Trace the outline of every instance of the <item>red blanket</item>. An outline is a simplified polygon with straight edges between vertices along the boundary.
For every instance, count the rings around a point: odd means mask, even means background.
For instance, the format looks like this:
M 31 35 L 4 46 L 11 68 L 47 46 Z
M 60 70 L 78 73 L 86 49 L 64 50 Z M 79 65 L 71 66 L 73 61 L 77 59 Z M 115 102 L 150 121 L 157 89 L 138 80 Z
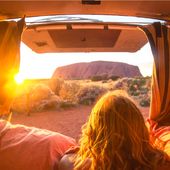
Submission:
M 18 125 L 12 125 L 5 121 L 0 120 L 0 170 L 49 170 L 58 169 L 57 164 L 67 149 L 75 145 L 75 141 L 71 138 L 58 133 L 40 129 Z
M 147 126 L 149 130 L 151 140 L 155 146 L 161 149 L 162 150 L 170 156 L 170 126 L 166 126 L 158 127 L 158 125 L 155 121 L 148 119 L 147 122 Z

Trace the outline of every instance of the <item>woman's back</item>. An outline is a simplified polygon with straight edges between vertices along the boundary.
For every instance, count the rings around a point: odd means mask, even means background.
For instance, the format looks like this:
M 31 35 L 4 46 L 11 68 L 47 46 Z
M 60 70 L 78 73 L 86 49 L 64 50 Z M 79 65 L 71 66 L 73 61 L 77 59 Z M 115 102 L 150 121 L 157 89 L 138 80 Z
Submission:
M 115 91 L 106 94 L 102 97 L 99 100 L 93 108 L 91 113 L 87 122 L 82 129 L 82 135 L 79 142 L 80 146 L 79 150 L 77 151 L 75 155 L 66 155 L 61 161 L 60 165 L 63 169 L 76 169 L 80 170 L 85 168 L 92 170 L 113 170 L 111 169 L 120 170 L 155 170 L 170 167 L 169 164 L 167 167 L 164 162 L 164 158 L 165 154 L 158 150 L 153 147 L 150 142 L 149 135 L 147 128 L 146 128 L 144 119 L 140 111 L 127 95 L 119 91 Z
M 59 170 L 74 170 L 74 166 L 77 152 L 79 151 L 79 147 L 72 147 L 72 148 L 68 150 L 62 158 L 59 163 Z M 170 170 L 170 161 L 164 157 L 163 156 L 165 155 L 163 155 L 160 157 L 160 155 L 158 156 L 156 156 L 161 158 L 158 159 L 160 159 L 157 164 L 156 166 L 156 170 Z M 91 161 L 92 160 L 88 159 L 83 166 L 82 169 L 78 169 L 81 170 L 90 170 L 91 162 Z M 131 167 L 129 167 L 129 170 L 136 169 L 136 170 L 140 170 L 139 166 L 138 168 L 133 166 L 133 160 L 131 163 L 130 161 Z M 111 170 L 114 169 L 113 167 Z M 143 170 L 142 168 L 141 170 Z

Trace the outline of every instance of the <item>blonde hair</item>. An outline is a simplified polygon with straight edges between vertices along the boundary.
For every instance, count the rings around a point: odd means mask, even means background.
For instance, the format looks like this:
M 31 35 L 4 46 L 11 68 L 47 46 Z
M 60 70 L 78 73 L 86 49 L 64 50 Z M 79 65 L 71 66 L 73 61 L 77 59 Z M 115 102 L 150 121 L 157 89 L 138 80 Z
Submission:
M 148 131 L 145 125 L 144 119 L 140 111 L 132 101 L 126 94 L 121 91 L 114 91 L 108 93 L 101 97 L 92 110 L 87 123 L 83 126 L 82 131 L 82 136 L 80 139 L 80 149 L 77 155 L 75 163 L 75 169 L 77 170 L 82 168 L 87 159 L 91 160 L 90 170 L 113 170 L 111 169 L 120 170 L 138 169 L 147 170 L 154 170 L 156 167 L 158 159 L 157 156 L 163 154 L 155 149 L 153 147 L 149 142 L 149 136 Z

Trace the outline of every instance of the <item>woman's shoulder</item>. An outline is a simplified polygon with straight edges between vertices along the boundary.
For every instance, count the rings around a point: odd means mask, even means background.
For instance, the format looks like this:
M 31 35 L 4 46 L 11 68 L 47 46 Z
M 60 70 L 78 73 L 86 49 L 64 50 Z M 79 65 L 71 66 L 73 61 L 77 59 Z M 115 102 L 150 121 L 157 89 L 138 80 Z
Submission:
M 167 161 L 158 165 L 157 170 L 170 170 L 170 161 Z
M 59 170 L 73 170 L 74 168 L 74 159 L 76 155 L 77 154 L 71 153 L 69 154 L 65 154 L 61 159 L 59 163 Z
M 59 163 L 59 170 L 72 170 L 74 169 L 74 165 L 75 161 L 77 158 L 77 154 L 65 154 L 62 158 Z M 80 168 L 78 169 L 89 170 L 91 165 L 91 161 L 90 159 L 86 159 L 81 166 L 82 167 L 78 167 Z
M 77 152 L 79 151 L 79 147 L 77 146 L 73 146 L 75 147 L 72 147 L 68 150 L 66 151 L 64 155 L 61 159 L 59 163 L 59 170 L 73 170 L 74 166 L 74 160 Z
M 72 170 L 74 169 L 74 165 L 77 158 L 78 160 L 78 157 L 77 152 L 79 151 L 79 147 L 73 147 L 71 148 L 67 151 L 66 152 L 64 155 L 61 159 L 59 163 L 59 170 Z M 89 169 L 91 165 L 91 160 L 89 159 L 85 159 L 83 163 L 79 169 L 88 170 L 89 170 Z
M 162 154 L 162 156 L 160 156 L 157 167 L 157 170 L 170 170 L 170 157 L 167 155 L 166 154 Z

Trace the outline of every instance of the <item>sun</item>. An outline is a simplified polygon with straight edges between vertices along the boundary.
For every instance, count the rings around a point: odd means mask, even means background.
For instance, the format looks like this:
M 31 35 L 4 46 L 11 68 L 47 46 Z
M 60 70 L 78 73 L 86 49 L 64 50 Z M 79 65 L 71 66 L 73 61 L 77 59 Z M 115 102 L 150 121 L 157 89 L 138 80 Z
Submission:
M 19 73 L 15 75 L 15 80 L 17 84 L 22 84 L 24 81 L 24 76 L 21 74 Z

